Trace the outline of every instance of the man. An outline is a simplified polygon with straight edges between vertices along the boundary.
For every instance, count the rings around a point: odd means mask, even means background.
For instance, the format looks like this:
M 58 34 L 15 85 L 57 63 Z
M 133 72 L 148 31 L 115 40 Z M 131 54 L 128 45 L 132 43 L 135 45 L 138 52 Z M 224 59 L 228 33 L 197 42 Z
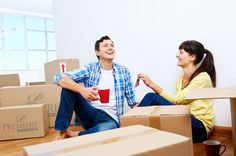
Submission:
M 95 52 L 98 59 L 98 62 L 88 64 L 85 68 L 67 72 L 65 73 L 60 73 L 55 76 L 55 83 L 62 87 L 61 99 L 57 116 L 55 123 L 55 129 L 60 131 L 56 138 L 56 140 L 79 135 L 83 135 L 102 131 L 117 128 L 119 127 L 119 118 L 124 112 L 124 98 L 126 98 L 129 106 L 131 107 L 135 106 L 137 102 L 135 98 L 135 93 L 133 85 L 131 81 L 131 75 L 128 69 L 125 67 L 113 62 L 115 55 L 114 43 L 108 36 L 104 36 L 95 42 Z M 80 122 L 84 129 L 84 130 L 77 132 L 68 131 L 73 111 L 75 111 L 76 117 Z M 110 89 L 110 95 L 108 103 L 101 103 L 99 99 L 98 92 L 99 89 Z

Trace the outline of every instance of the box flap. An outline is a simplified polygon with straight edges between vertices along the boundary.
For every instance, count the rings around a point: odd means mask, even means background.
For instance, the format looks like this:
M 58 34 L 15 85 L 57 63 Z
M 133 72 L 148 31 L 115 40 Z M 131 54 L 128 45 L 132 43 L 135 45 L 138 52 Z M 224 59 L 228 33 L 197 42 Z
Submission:
M 236 98 L 236 89 L 226 88 L 197 88 L 195 89 L 194 89 L 187 95 L 185 99 L 211 99 L 215 98 L 213 99 L 230 98 Z
M 140 116 L 154 116 L 171 115 L 183 115 L 190 114 L 190 109 L 188 105 L 172 105 L 168 106 L 154 106 L 140 107 L 136 107 L 130 110 L 123 115 L 124 117 L 133 116 L 131 117 Z
M 183 115 L 190 114 L 190 109 L 189 105 L 173 105 L 169 106 L 159 106 L 161 116 L 162 115 Z
M 140 116 L 138 117 L 143 116 L 159 116 L 160 114 L 160 110 L 158 106 L 150 106 L 146 107 L 135 107 L 132 109 L 131 109 L 123 115 L 125 117 L 130 116 L 134 117 L 135 116 Z

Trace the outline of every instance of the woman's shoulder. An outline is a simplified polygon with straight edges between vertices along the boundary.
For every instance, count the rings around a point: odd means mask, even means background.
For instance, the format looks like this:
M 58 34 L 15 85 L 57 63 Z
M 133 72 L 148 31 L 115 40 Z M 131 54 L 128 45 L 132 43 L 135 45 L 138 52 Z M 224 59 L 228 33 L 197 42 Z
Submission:
M 195 85 L 198 85 L 204 87 L 212 87 L 212 84 L 211 79 L 208 73 L 206 72 L 202 72 L 200 73 L 192 80 Z
M 210 75 L 206 72 L 202 72 L 200 73 L 195 77 L 198 78 L 211 80 Z

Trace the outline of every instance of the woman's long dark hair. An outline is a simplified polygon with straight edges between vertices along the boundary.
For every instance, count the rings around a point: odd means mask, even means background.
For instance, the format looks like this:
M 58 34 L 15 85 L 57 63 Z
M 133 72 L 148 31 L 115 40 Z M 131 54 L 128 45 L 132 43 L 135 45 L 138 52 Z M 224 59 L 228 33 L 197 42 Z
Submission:
M 183 49 L 191 55 L 195 55 L 196 57 L 196 61 L 195 59 L 194 65 L 201 63 L 200 65 L 191 76 L 190 81 L 200 73 L 203 72 L 207 72 L 211 78 L 211 82 L 212 80 L 213 87 L 216 87 L 216 73 L 214 63 L 214 59 L 212 54 L 209 50 L 205 49 L 203 45 L 199 42 L 194 40 L 190 40 L 188 41 L 184 41 L 179 47 L 179 49 Z

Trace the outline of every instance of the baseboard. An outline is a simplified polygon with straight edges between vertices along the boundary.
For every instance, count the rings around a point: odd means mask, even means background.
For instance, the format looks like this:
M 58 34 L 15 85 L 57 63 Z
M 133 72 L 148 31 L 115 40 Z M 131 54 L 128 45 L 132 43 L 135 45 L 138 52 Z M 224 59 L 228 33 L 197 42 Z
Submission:
M 223 136 L 232 137 L 232 127 L 217 126 L 214 126 L 214 128 L 211 134 L 217 136 Z

